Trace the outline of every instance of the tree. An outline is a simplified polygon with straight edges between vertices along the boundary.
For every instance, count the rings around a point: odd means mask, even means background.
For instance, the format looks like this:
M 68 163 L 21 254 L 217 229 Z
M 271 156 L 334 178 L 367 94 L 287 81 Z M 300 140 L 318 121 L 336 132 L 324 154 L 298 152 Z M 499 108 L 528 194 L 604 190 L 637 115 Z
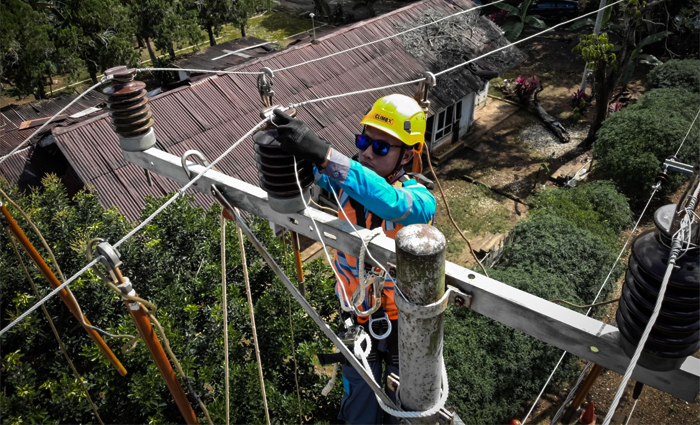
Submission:
M 684 60 L 672 59 L 662 65 L 654 68 L 648 75 L 647 87 L 651 89 L 656 88 L 668 88 L 675 87 L 696 92 L 700 92 L 700 60 L 694 59 L 688 59 Z
M 224 388 L 219 207 L 206 210 L 191 206 L 192 198 L 180 198 L 121 248 L 124 275 L 129 277 L 139 295 L 158 305 L 157 315 L 186 374 L 194 380 L 194 389 L 206 404 L 215 423 L 224 423 Z M 314 364 L 317 352 L 331 352 L 331 344 L 296 302 L 289 303 L 289 294 L 249 242 L 245 241 L 269 405 L 273 419 L 282 423 L 299 423 L 299 408 L 305 421 L 330 422 L 338 410 L 343 387 L 338 384 L 328 398 L 320 394 L 329 377 L 326 370 Z M 0 376 L 0 423 L 78 423 L 95 422 L 90 409 L 59 351 L 44 317 L 36 312 L 3 337 Z M 140 341 L 134 351 L 127 355 L 118 350 L 123 342 L 105 338 L 129 372 L 124 378 L 117 374 L 61 302 L 54 299 L 46 303 L 74 363 L 82 375 L 105 423 L 178 423 L 183 420 L 146 349 Z M 31 216 L 52 247 L 67 277 L 85 265 L 84 246 L 92 237 L 103 237 L 113 243 L 134 227 L 114 209 L 103 210 L 94 194 L 82 191 L 70 200 L 58 178 L 46 177 L 41 188 L 27 195 L 4 188 Z M 261 398 L 236 233 L 231 225 L 226 232 L 232 423 L 257 423 L 263 418 Z M 84 312 L 94 325 L 117 334 L 134 334 L 135 328 L 122 302 L 90 270 L 70 285 Z M 0 237 L 0 327 L 4 327 L 15 317 L 36 301 L 4 232 Z M 319 262 L 307 265 L 307 297 L 331 326 L 337 310 L 332 271 Z M 285 252 L 265 221 L 253 220 L 249 225 L 280 264 L 293 265 L 291 249 Z M 29 269 L 44 295 L 49 288 L 33 264 Z M 149 215 L 166 200 L 149 198 L 142 215 Z M 298 361 L 301 408 L 297 401 L 293 357 Z M 294 326 L 295 347 L 292 351 L 289 313 Z M 21 227 L 29 228 L 18 213 L 10 207 Z M 32 232 L 26 231 L 37 248 L 42 246 Z M 203 424 L 201 410 L 194 408 Z
M 45 88 L 47 80 L 51 81 L 51 76 L 57 73 L 55 61 L 57 51 L 50 37 L 52 30 L 52 26 L 45 15 L 32 9 L 30 5 L 20 0 L 7 0 L 0 3 L 0 19 L 2 23 L 2 30 L 0 36 L 0 67 L 1 81 L 3 85 L 11 85 L 9 92 L 20 97 L 32 94 L 38 99 L 46 97 Z
M 495 4 L 494 6 L 508 12 L 508 21 L 502 26 L 506 34 L 506 38 L 511 41 L 515 41 L 520 36 L 525 24 L 538 29 L 543 29 L 547 27 L 540 17 L 536 15 L 528 15 L 528 10 L 533 0 L 524 0 L 521 5 L 517 7 L 504 3 Z
M 216 38 L 222 30 L 224 24 L 230 23 L 239 28 L 243 37 L 247 36 L 245 30 L 248 18 L 251 14 L 261 9 L 269 9 L 271 5 L 270 0 L 197 0 L 195 4 L 198 12 L 199 25 L 207 32 L 211 46 L 216 45 Z
M 631 60 L 640 54 L 640 50 L 644 45 L 660 40 L 669 33 L 664 32 L 662 37 L 657 34 L 643 40 L 637 46 L 637 36 L 638 28 L 642 27 L 643 14 L 650 11 L 646 8 L 663 2 L 664 0 L 648 3 L 638 0 L 628 0 L 622 7 L 622 22 L 617 28 L 621 29 L 617 37 L 620 44 L 614 48 L 606 32 L 598 36 L 594 34 L 583 36 L 580 43 L 574 48 L 574 52 L 579 52 L 590 68 L 594 70 L 594 82 L 595 101 L 594 116 L 587 136 L 583 143 L 589 146 L 595 141 L 595 136 L 608 114 L 608 107 L 614 91 L 628 71 L 628 67 Z M 645 57 L 640 55 L 640 59 Z
M 614 114 L 604 122 L 598 134 L 594 148 L 598 172 L 601 177 L 611 179 L 635 203 L 642 203 L 648 198 L 655 177 L 661 170 L 661 166 L 664 160 L 675 153 L 690 127 L 695 114 L 700 107 L 700 94 L 677 88 L 653 89 L 644 94 L 638 103 L 627 107 Z M 697 159 L 697 140 L 700 130 L 694 126 L 678 155 L 678 161 L 694 164 Z M 683 176 L 670 172 L 667 181 L 662 185 L 661 196 L 668 196 L 685 180 Z
M 133 36 L 135 32 L 135 27 L 129 18 L 129 8 L 116 0 L 66 0 L 60 10 L 63 19 L 58 25 L 57 45 L 65 55 L 69 56 L 70 64 L 86 66 L 93 83 L 97 83 L 97 74 L 117 65 L 135 66 L 138 61 L 138 53 L 133 44 Z M 81 66 L 77 66 L 69 71 L 76 78 Z

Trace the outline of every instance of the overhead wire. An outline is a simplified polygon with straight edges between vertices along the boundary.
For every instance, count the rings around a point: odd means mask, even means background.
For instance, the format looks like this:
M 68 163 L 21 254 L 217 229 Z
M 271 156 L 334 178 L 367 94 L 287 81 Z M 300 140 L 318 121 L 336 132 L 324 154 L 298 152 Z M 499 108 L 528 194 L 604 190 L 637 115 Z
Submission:
M 692 225 L 696 222 L 695 217 L 687 213 L 682 219 L 681 226 L 679 230 L 672 238 L 669 257 L 667 263 L 667 267 L 659 289 L 658 294 L 653 311 L 640 338 L 634 353 L 626 370 L 622 377 L 622 381 L 617 390 L 612 403 L 603 421 L 603 425 L 609 425 L 614 414 L 626 388 L 627 383 L 634 371 L 649 336 L 653 328 L 660 313 L 662 305 L 665 300 L 664 297 L 679 254 L 682 250 L 682 240 L 684 233 L 688 234 L 692 234 Z M 698 185 L 693 194 L 691 204 L 694 209 L 700 191 L 700 185 Z
M 635 232 L 654 196 L 660 188 L 660 184 L 658 183 L 653 186 L 651 194 L 646 204 L 618 256 L 599 291 L 593 303 L 585 315 L 589 314 L 607 281 L 610 277 Z M 573 393 L 576 389 L 586 371 L 585 367 L 579 377 L 579 382 L 570 391 L 569 395 L 565 401 L 560 407 L 552 420 L 552 424 L 555 425 L 563 413 L 563 410 L 573 397 Z M 527 419 L 536 405 L 560 364 L 566 355 L 565 350 L 559 361 L 553 370 L 522 423 L 525 424 Z M 691 131 L 700 113 L 700 109 L 691 124 L 676 152 L 677 155 Z M 591 362 L 588 362 L 586 366 L 590 366 Z
M 679 153 L 690 133 L 697 119 L 700 114 L 700 109 L 699 109 L 688 130 L 677 150 L 674 155 L 675 156 L 677 157 Z
M 598 291 L 592 303 L 590 304 L 585 316 L 588 316 L 592 310 L 606 285 L 625 251 L 631 239 L 635 233 L 649 206 L 654 196 L 659 189 L 656 185 L 652 188 L 652 192 L 645 206 L 640 215 L 608 273 L 604 281 Z M 527 420 L 534 409 L 558 368 L 568 352 L 564 351 L 562 355 L 552 371 L 522 422 L 523 425 L 526 424 Z M 573 394 L 576 387 L 571 389 L 570 394 Z M 553 420 L 552 425 L 557 424 Z M 563 411 L 563 406 L 559 409 Z M 580 379 L 583 375 L 583 372 L 580 376 Z
M 200 73 L 217 74 L 248 75 L 258 75 L 262 72 L 242 71 L 237 71 L 215 70 L 196 69 L 180 68 L 150 68 L 136 68 L 136 72 L 140 73 L 141 72 L 177 72 L 179 71 L 186 72 Z
M 162 205 L 112 246 L 116 248 L 132 237 L 142 229 L 176 200 L 185 193 L 186 190 L 192 186 L 219 162 L 232 151 L 244 140 L 249 137 L 256 131 L 265 124 L 268 119 L 264 119 L 258 123 L 228 148 L 218 157 L 207 166 L 202 172 L 198 174 L 182 187 Z M 56 288 L 35 304 L 4 328 L 0 330 L 0 337 L 7 332 L 23 320 L 40 306 L 46 302 L 60 291 L 72 283 L 79 277 L 98 263 L 103 257 L 99 256 L 91 261 L 62 284 Z
M 87 89 L 81 93 L 74 99 L 52 116 L 36 130 L 13 149 L 6 155 L 0 158 L 0 165 L 24 146 L 31 141 L 31 139 L 41 132 L 42 130 L 58 116 L 93 90 L 112 78 L 111 76 L 105 76 L 101 81 Z
M 326 55 L 322 57 L 309 60 L 296 64 L 272 70 L 275 72 L 285 71 L 305 65 L 323 60 L 361 48 L 397 37 L 413 31 L 437 24 L 441 22 L 467 13 L 476 10 L 486 7 L 492 6 L 496 4 L 501 3 L 506 0 L 498 0 L 488 4 L 476 6 L 472 8 L 460 11 L 430 22 L 423 24 L 417 26 L 382 38 L 368 42 L 346 49 Z

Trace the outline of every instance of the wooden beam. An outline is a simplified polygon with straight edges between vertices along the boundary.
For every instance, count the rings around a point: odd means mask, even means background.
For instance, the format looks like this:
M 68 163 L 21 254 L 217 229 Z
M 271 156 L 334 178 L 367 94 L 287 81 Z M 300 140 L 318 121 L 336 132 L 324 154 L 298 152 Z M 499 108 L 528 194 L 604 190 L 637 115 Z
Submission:
M 485 316 L 530 335 L 542 341 L 600 365 L 605 368 L 623 374 L 629 362 L 618 342 L 620 334 L 617 328 L 512 287 L 455 264 L 448 262 L 446 266 L 446 282 L 473 296 L 471 309 Z M 362 243 L 361 239 L 370 232 L 366 229 L 359 229 L 359 236 L 346 221 L 312 208 L 306 212 L 297 214 L 281 214 L 269 208 L 266 192 L 259 188 L 216 171 L 210 171 L 192 186 L 202 193 L 209 194 L 211 185 L 216 184 L 231 203 L 239 208 L 313 239 L 319 240 L 311 219 L 315 220 L 326 245 L 358 257 Z M 638 367 L 632 375 L 633 379 L 687 401 L 694 401 L 700 390 L 700 359 L 689 356 L 678 370 L 659 372 Z M 143 152 L 123 152 L 125 159 L 130 162 L 183 184 L 189 180 L 180 163 L 181 158 L 153 148 Z M 381 263 L 395 263 L 395 245 L 393 240 L 382 235 L 372 239 L 369 245 L 369 252 Z M 203 171 L 205 167 L 189 162 L 193 175 Z

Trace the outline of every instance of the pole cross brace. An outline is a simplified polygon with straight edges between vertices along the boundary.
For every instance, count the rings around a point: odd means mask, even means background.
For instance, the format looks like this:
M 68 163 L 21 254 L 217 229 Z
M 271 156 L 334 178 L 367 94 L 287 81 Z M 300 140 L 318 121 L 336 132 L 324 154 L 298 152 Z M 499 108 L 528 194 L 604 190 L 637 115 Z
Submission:
M 616 327 L 538 297 L 448 261 L 445 266 L 445 277 L 446 283 L 471 296 L 469 308 L 476 312 L 584 359 L 621 374 L 626 370 L 629 359 L 620 346 L 620 333 Z M 211 195 L 211 186 L 215 185 L 221 189 L 225 198 L 234 206 L 305 236 L 319 240 L 310 217 L 315 221 L 325 245 L 357 257 L 363 244 L 362 237 L 364 229 L 359 230 L 359 236 L 348 222 L 312 208 L 302 213 L 282 214 L 270 208 L 266 193 L 260 188 L 217 171 L 210 170 L 192 186 L 193 190 Z M 700 379 L 700 359 L 689 356 L 684 361 L 680 368 L 669 372 L 659 372 L 637 367 L 631 378 L 687 401 L 694 401 L 699 392 L 698 383 Z M 127 161 L 183 184 L 188 183 L 189 179 L 182 167 L 179 157 L 155 148 L 140 152 L 121 152 Z M 381 264 L 396 263 L 395 241 L 384 236 L 378 236 L 367 244 L 372 255 Z M 189 166 L 191 173 L 200 173 L 205 169 L 200 165 L 194 164 Z

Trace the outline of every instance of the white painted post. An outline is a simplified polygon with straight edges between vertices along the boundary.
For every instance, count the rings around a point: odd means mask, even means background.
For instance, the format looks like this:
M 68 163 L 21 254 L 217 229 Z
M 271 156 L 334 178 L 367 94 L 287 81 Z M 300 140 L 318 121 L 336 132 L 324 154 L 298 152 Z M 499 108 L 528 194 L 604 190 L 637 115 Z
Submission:
M 601 9 L 606 6 L 608 0 L 600 0 L 599 9 L 600 9 L 597 14 L 595 23 L 594 28 L 594 34 L 599 35 L 602 24 L 602 20 L 606 9 Z M 581 85 L 581 91 L 585 92 L 586 86 L 586 78 L 588 70 L 587 65 L 586 65 L 583 73 Z

